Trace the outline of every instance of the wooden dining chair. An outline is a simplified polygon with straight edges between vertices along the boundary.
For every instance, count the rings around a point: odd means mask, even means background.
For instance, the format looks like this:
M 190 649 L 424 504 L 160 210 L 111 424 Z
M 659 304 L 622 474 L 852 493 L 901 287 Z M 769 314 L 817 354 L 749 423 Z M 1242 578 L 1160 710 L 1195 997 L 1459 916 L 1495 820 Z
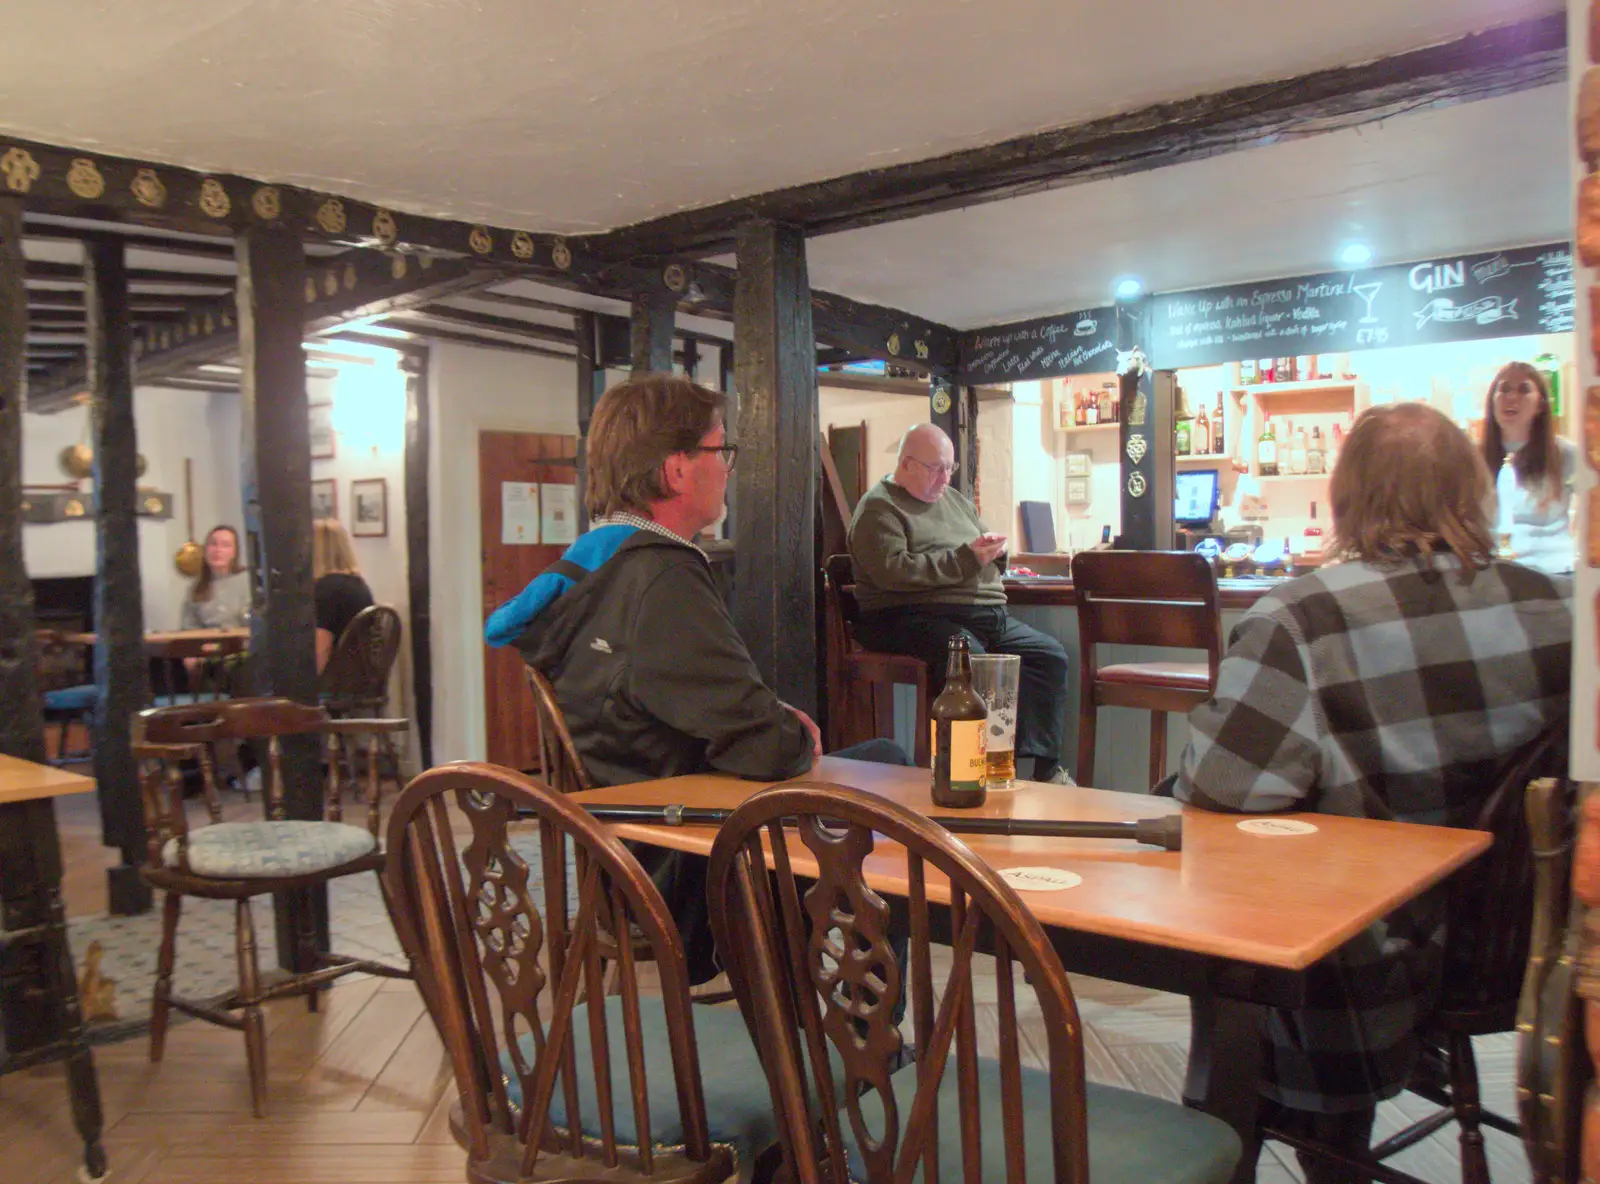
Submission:
M 661 895 L 631 852 L 580 807 L 554 788 L 495 765 L 462 763 L 429 770 L 411 782 L 395 805 L 388 831 L 387 899 L 403 946 L 419 971 L 417 982 L 449 1057 L 461 1102 L 460 1135 L 468 1154 L 467 1177 L 480 1184 L 587 1179 L 708 1184 L 749 1168 L 778 1137 L 760 1063 L 737 1009 L 692 1007 L 683 944 Z M 633 946 L 622 946 L 620 995 L 604 997 L 596 920 L 604 909 L 644 937 L 660 986 L 651 994 L 642 987 Z
M 1547 974 L 1557 971 L 1570 875 L 1576 794 L 1573 784 L 1564 777 L 1568 730 L 1564 721 L 1523 747 L 1490 790 L 1472 826 L 1496 836 L 1489 852 L 1454 875 L 1448 886 L 1448 924 L 1440 1000 L 1422 1028 L 1423 1057 L 1406 1089 L 1440 1108 L 1373 1146 L 1370 1158 L 1381 1163 L 1454 1122 L 1458 1125 L 1462 1184 L 1490 1184 L 1489 1168 L 1482 1128 L 1486 1126 L 1520 1137 L 1523 1129 L 1515 1119 L 1484 1109 L 1471 1038 L 1523 1029 L 1523 1074 L 1530 1070 L 1528 1058 L 1547 1058 L 1553 1051 L 1540 1040 L 1531 1049 L 1525 1035 L 1535 1028 L 1537 996 Z M 1334 1163 L 1353 1166 L 1355 1162 L 1313 1141 L 1270 1127 L 1264 1133 Z M 1391 1178 L 1422 1183 L 1419 1179 L 1389 1167 Z
M 529 665 L 524 671 L 536 706 L 535 720 L 542 780 L 560 793 L 577 792 L 593 788 L 593 784 L 578 753 L 552 686 L 544 675 Z
M 36 647 L 35 656 L 45 724 L 57 726 L 56 747 L 49 763 L 60 767 L 92 760 L 93 719 L 97 702 L 97 690 L 93 681 L 85 681 L 85 675 L 90 673 L 89 647 L 69 641 L 58 630 L 38 629 L 34 633 Z M 74 728 L 82 728 L 86 747 L 74 749 L 70 744 Z
M 829 691 L 828 750 L 832 751 L 873 738 L 894 736 L 894 686 L 907 685 L 914 689 L 913 762 L 920 767 L 930 766 L 929 744 L 930 674 L 926 662 L 913 656 L 866 650 L 855 638 L 854 629 L 860 614 L 855 596 L 852 560 L 847 553 L 829 556 L 824 567 L 825 621 Z
M 244 1032 L 254 1114 L 261 1118 L 266 1111 L 267 1071 L 263 1002 L 302 993 L 315 1011 L 319 992 L 336 979 L 355 971 L 409 979 L 411 970 L 316 950 L 309 925 L 302 925 L 298 972 L 265 986 L 260 979 L 251 902 L 256 897 L 313 887 L 337 878 L 382 869 L 384 858 L 380 843 L 382 790 L 386 781 L 398 782 L 398 769 L 382 757 L 379 740 L 409 727 L 408 720 L 331 720 L 323 710 L 279 698 L 255 698 L 147 710 L 138 717 L 134 757 L 140 764 L 148 847 L 142 878 L 165 894 L 156 984 L 152 1001 L 150 1059 L 162 1061 L 170 1009 Z M 171 994 L 178 930 L 184 896 L 234 901 L 239 989 L 221 1002 L 190 1001 Z M 266 741 L 267 757 L 263 781 L 264 820 L 257 822 L 224 822 L 209 747 L 219 741 Z M 282 741 L 303 736 L 319 744 L 324 786 L 321 820 L 288 820 L 283 800 Z M 187 761 L 199 762 L 208 823 L 197 827 L 188 822 L 180 765 Z M 362 798 L 365 826 L 344 822 L 345 797 Z M 364 755 L 364 776 L 357 781 L 357 754 Z
M 386 712 L 389 698 L 389 678 L 398 653 L 403 631 L 401 618 L 395 609 L 386 605 L 369 605 L 358 613 L 343 630 L 317 680 L 318 701 L 335 718 L 354 715 L 376 716 Z
M 208 636 L 202 631 L 193 631 L 192 635 L 166 637 L 160 644 L 159 655 L 155 660 L 157 692 L 150 701 L 156 708 L 209 703 L 232 698 L 243 675 L 243 661 L 249 647 L 249 638 L 241 636 Z
M 1079 632 L 1080 676 L 1077 782 L 1088 787 L 1096 784 L 1096 726 L 1100 706 L 1140 707 L 1150 712 L 1149 783 L 1152 787 L 1166 775 L 1166 713 L 1188 711 L 1213 697 L 1223 648 L 1216 574 L 1207 559 L 1189 552 L 1086 551 L 1074 554 L 1071 565 Z M 1099 665 L 1098 645 L 1109 644 L 1204 650 L 1206 661 L 1140 661 Z
M 920 1164 L 923 1180 L 962 1179 L 970 1184 L 1047 1179 L 1104 1184 L 1218 1184 L 1229 1179 L 1240 1156 L 1240 1140 L 1224 1122 L 1172 1102 L 1085 1081 L 1083 1031 L 1067 975 L 1040 925 L 998 873 L 934 821 L 879 796 L 837 786 L 802 784 L 773 787 L 749 798 L 720 829 L 711 856 L 709 902 L 713 925 L 741 1006 L 761 1049 L 782 1139 L 785 1171 L 795 1184 L 888 1184 L 912 1179 Z M 916 1038 L 916 1061 L 903 1065 L 904 1038 L 893 1017 L 903 988 L 889 903 L 864 878 L 869 861 L 904 886 L 909 899 L 908 999 Z M 979 1057 L 972 963 L 980 950 L 994 954 L 997 1010 L 985 1027 L 998 1033 L 998 1058 Z M 1044 1069 L 1023 1066 L 1016 996 L 1031 987 L 1038 997 Z M 948 940 L 954 956 L 949 975 L 935 983 L 930 945 Z M 802 853 L 818 865 L 797 876 L 795 858 Z M 771 875 L 762 840 L 771 844 Z

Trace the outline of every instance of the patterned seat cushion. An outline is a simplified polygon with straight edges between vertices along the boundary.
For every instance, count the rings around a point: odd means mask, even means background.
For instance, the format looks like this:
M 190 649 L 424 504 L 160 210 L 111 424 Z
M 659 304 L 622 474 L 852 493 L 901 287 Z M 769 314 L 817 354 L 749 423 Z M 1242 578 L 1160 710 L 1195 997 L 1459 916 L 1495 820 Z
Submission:
M 45 692 L 43 699 L 45 708 L 50 711 L 67 712 L 82 712 L 92 710 L 96 701 L 96 687 L 92 684 L 81 684 Z
M 196 874 L 221 878 L 265 878 L 308 874 L 333 869 L 375 851 L 377 842 L 367 830 L 341 823 L 296 820 L 209 824 L 190 833 L 188 841 L 189 867 Z M 175 837 L 163 847 L 162 857 L 165 867 L 178 867 L 178 841 Z

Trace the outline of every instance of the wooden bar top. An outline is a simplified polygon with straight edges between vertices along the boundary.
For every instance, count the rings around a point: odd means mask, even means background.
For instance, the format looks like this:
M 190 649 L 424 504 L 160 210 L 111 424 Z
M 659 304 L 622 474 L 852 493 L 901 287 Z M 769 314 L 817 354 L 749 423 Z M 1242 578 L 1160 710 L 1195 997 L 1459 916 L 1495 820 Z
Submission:
M 1003 581 L 1009 606 L 1075 607 L 1076 603 L 1075 590 L 1070 577 L 1008 577 Z M 1218 580 L 1220 608 L 1225 611 L 1245 611 L 1285 581 L 1280 579 L 1223 578 Z
M 95 779 L 48 766 L 0 754 L 0 805 L 94 791 L 96 784 Z
M 226 629 L 201 629 L 149 632 L 144 635 L 144 649 L 152 656 L 160 656 L 162 651 L 172 645 L 197 641 L 208 641 L 235 645 L 249 642 L 252 631 L 248 628 L 230 628 Z M 74 645 L 93 646 L 97 644 L 97 632 L 70 632 L 61 634 L 63 641 Z
M 1125 821 L 1183 810 L 1184 850 L 1170 853 L 1127 841 L 964 836 L 969 847 L 995 868 L 1053 866 L 1082 876 L 1079 886 L 1059 891 L 1018 893 L 1041 923 L 1281 969 L 1301 970 L 1489 848 L 1491 836 L 1483 832 L 1311 814 L 1294 816 L 1318 827 L 1307 835 L 1253 835 L 1237 829 L 1240 822 L 1256 816 L 1210 813 L 1146 795 L 1020 782 L 1016 790 L 992 794 L 976 816 Z M 578 802 L 734 808 L 768 783 L 708 773 L 605 788 L 572 795 Z M 872 792 L 924 813 L 946 813 L 932 807 L 929 770 L 824 757 L 802 781 L 841 784 Z M 716 828 L 618 824 L 618 836 L 700 854 L 709 853 Z M 907 894 L 904 849 L 882 842 L 865 865 L 869 884 L 891 895 Z M 816 862 L 795 838 L 790 850 L 797 872 L 815 872 Z M 929 896 L 947 900 L 947 885 L 929 869 Z

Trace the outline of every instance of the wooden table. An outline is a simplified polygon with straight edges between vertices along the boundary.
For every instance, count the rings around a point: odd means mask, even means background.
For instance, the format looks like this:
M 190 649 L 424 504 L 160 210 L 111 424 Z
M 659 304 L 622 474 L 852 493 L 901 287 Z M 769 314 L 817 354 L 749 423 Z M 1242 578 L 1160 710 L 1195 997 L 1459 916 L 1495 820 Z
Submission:
M 0 962 L 0 1075 L 50 1061 L 66 1060 L 74 1121 L 85 1145 L 85 1167 L 89 1177 L 98 1178 L 106 1173 L 106 1157 L 101 1145 L 102 1117 L 97 1079 L 86 1039 L 66 933 L 65 912 L 60 890 L 62 863 L 52 798 L 96 789 L 92 778 L 0 754 Z
M 144 648 L 149 657 L 159 659 L 174 657 L 192 656 L 196 646 L 206 650 L 206 643 L 214 643 L 215 651 L 241 652 L 248 645 L 251 635 L 250 628 L 233 628 L 229 629 L 203 629 L 148 632 L 144 636 Z M 96 632 L 71 632 L 62 634 L 62 639 L 70 644 L 92 647 L 99 641 Z
M 976 815 L 1120 821 L 1183 811 L 1184 850 L 1172 853 L 1121 841 L 964 836 L 966 843 L 992 866 L 1057 866 L 1082 876 L 1081 885 L 1058 893 L 1021 893 L 1022 901 L 1045 926 L 1067 969 L 1191 996 L 1195 1015 L 1187 1098 L 1236 1126 L 1248 1151 L 1236 1180 L 1254 1179 L 1255 1112 L 1260 1071 L 1260 1006 L 1299 1006 L 1305 999 L 1305 971 L 1374 921 L 1437 883 L 1490 847 L 1491 836 L 1483 832 L 1317 815 L 1304 816 L 1319 828 L 1312 835 L 1260 836 L 1239 831 L 1240 817 L 1210 813 L 1144 795 L 1019 782 L 1017 791 L 993 794 Z M 584 803 L 734 807 L 767 784 L 712 773 L 599 789 L 573 796 Z M 927 771 L 825 757 L 805 780 L 839 783 L 867 790 L 925 813 L 934 813 Z M 616 825 L 621 837 L 694 853 L 708 853 L 716 834 L 712 828 Z M 866 879 L 879 891 L 899 896 L 907 893 L 904 850 L 885 841 L 865 862 Z M 815 861 L 796 838 L 790 852 L 797 872 L 815 871 Z M 929 869 L 929 897 L 937 900 L 945 887 Z

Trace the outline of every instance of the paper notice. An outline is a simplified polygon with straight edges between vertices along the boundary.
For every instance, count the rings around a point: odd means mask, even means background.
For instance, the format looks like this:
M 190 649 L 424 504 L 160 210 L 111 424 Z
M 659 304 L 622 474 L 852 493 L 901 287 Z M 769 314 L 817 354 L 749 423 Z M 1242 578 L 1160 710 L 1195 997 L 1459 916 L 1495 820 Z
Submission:
M 540 515 L 539 488 L 537 484 L 524 482 L 502 482 L 502 545 L 537 545 L 540 540 Z
M 542 534 L 542 543 L 564 545 L 576 541 L 577 535 L 576 486 L 569 484 L 544 484 L 540 486 Z

